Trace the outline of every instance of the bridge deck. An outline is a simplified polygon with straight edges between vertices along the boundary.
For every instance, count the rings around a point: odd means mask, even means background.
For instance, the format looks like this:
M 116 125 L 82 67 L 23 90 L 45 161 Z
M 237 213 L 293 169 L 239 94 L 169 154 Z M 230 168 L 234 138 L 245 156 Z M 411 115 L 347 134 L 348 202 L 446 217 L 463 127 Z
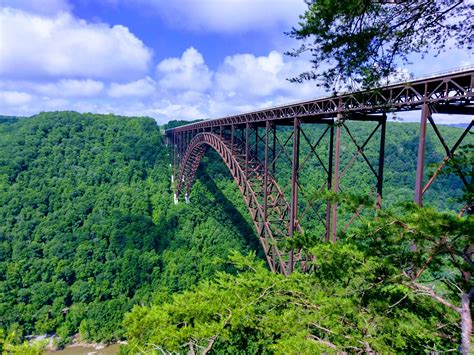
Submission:
M 222 126 L 237 125 L 249 123 L 254 124 L 262 124 L 266 121 L 281 121 L 279 125 L 296 117 L 306 122 L 323 122 L 329 118 L 334 117 L 338 114 L 351 114 L 349 119 L 363 119 L 368 115 L 390 112 L 395 112 L 415 110 L 419 110 L 424 102 L 433 105 L 438 113 L 474 114 L 472 103 L 474 96 L 474 67 L 431 77 L 427 77 L 403 83 L 396 83 L 389 86 L 377 88 L 372 90 L 354 92 L 336 96 L 332 96 L 294 103 L 231 116 L 194 123 L 167 130 L 167 134 L 199 129 Z

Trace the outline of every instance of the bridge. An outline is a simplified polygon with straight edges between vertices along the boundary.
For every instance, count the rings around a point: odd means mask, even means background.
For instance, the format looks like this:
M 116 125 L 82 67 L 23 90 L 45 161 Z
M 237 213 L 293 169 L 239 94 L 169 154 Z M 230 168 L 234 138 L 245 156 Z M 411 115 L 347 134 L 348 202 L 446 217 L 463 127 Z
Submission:
M 311 258 L 298 245 L 287 243 L 303 233 L 305 227 L 320 231 L 323 239 L 335 242 L 340 231 L 345 231 L 365 207 L 381 208 L 384 176 L 386 122 L 388 113 L 421 110 L 418 140 L 418 153 L 414 197 L 416 204 L 422 205 L 424 195 L 445 165 L 452 157 L 473 126 L 473 119 L 453 145 L 448 145 L 435 122 L 433 113 L 474 115 L 474 67 L 368 90 L 321 98 L 180 126 L 166 131 L 167 143 L 172 149 L 176 204 L 180 198 L 189 203 L 189 195 L 200 161 L 208 149 L 214 149 L 225 163 L 238 186 L 252 219 L 270 269 L 288 275 L 296 268 L 305 270 Z M 362 162 L 368 173 L 360 179 L 371 183 L 372 190 L 365 192 L 374 198 L 359 202 L 357 207 L 349 212 L 337 197 L 343 190 L 341 182 L 349 173 L 356 161 Z M 428 181 L 424 184 L 426 141 L 428 123 L 445 149 L 446 155 Z M 366 122 L 371 125 L 370 134 L 361 138 L 355 134 L 350 122 Z M 369 156 L 367 149 L 369 142 L 377 147 L 377 154 Z M 341 145 L 341 134 L 345 134 L 353 149 Z M 468 184 L 467 177 L 461 176 L 463 183 Z

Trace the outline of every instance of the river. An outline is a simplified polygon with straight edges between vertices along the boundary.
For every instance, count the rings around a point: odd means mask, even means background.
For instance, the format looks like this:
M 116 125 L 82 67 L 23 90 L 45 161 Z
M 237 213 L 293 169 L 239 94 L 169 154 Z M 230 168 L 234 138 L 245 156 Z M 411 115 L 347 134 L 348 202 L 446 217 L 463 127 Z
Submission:
M 53 351 L 48 351 L 44 354 L 49 355 L 114 355 L 118 354 L 119 350 L 120 344 L 112 344 L 101 349 L 95 349 L 95 347 L 90 346 L 76 345 L 72 345 L 68 346 L 61 350 Z

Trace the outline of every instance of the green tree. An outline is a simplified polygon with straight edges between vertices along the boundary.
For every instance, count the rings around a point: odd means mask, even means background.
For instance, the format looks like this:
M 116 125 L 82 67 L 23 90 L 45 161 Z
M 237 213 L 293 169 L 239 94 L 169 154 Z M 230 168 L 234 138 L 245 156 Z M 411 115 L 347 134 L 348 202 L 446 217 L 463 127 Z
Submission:
M 472 284 L 472 274 L 474 270 L 473 252 L 474 232 L 474 218 L 471 214 L 464 217 L 457 216 L 452 213 L 440 213 L 433 209 L 428 207 L 421 208 L 414 205 L 408 205 L 403 215 L 381 211 L 376 219 L 370 221 L 361 229 L 352 233 L 348 238 L 364 249 L 366 254 L 386 260 L 399 271 L 400 282 L 408 287 L 417 295 L 430 298 L 447 308 L 457 313 L 461 332 L 461 344 L 460 349 L 463 354 L 470 354 L 471 348 L 472 327 L 471 304 L 474 297 L 474 288 Z
M 397 64 L 408 62 L 408 55 L 415 53 L 426 54 L 431 51 L 437 54 L 453 46 L 472 49 L 472 30 L 474 15 L 474 5 L 466 1 L 458 0 L 440 1 L 436 0 L 411 1 L 407 0 L 307 0 L 308 8 L 302 17 L 298 27 L 292 29 L 289 35 L 304 42 L 299 48 L 288 53 L 296 57 L 304 52 L 310 52 L 312 57 L 313 71 L 303 73 L 291 80 L 300 82 L 304 80 L 319 79 L 328 88 L 333 88 L 336 83 L 351 87 L 354 82 L 371 87 L 383 78 L 396 73 Z
M 294 273 L 288 277 L 271 273 L 261 261 L 235 254 L 230 258 L 239 272 L 236 276 L 221 272 L 212 282 L 201 282 L 191 290 L 162 299 L 150 307 L 136 306 L 124 320 L 129 344 L 123 349 L 124 353 L 146 352 L 151 350 L 166 352 L 176 351 L 228 353 L 316 353 L 345 351 L 386 353 L 393 352 L 415 353 L 430 350 L 452 350 L 452 339 L 455 335 L 452 312 L 445 312 L 442 307 L 429 299 L 418 300 L 412 290 L 396 281 L 396 269 L 382 258 L 368 256 L 354 244 L 339 243 L 335 244 L 321 244 L 312 250 L 317 260 L 314 266 L 314 272 L 306 274 Z

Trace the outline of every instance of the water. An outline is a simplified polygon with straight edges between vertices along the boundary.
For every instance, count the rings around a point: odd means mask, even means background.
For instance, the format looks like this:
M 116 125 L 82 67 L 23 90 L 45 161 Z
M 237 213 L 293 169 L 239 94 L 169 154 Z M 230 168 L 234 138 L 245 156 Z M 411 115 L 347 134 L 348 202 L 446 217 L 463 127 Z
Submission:
M 97 350 L 93 347 L 79 346 L 75 346 L 75 345 L 67 347 L 62 350 L 54 351 L 47 351 L 45 355 L 104 355 L 114 355 L 118 354 L 120 344 L 114 344 L 107 346 L 103 349 Z

